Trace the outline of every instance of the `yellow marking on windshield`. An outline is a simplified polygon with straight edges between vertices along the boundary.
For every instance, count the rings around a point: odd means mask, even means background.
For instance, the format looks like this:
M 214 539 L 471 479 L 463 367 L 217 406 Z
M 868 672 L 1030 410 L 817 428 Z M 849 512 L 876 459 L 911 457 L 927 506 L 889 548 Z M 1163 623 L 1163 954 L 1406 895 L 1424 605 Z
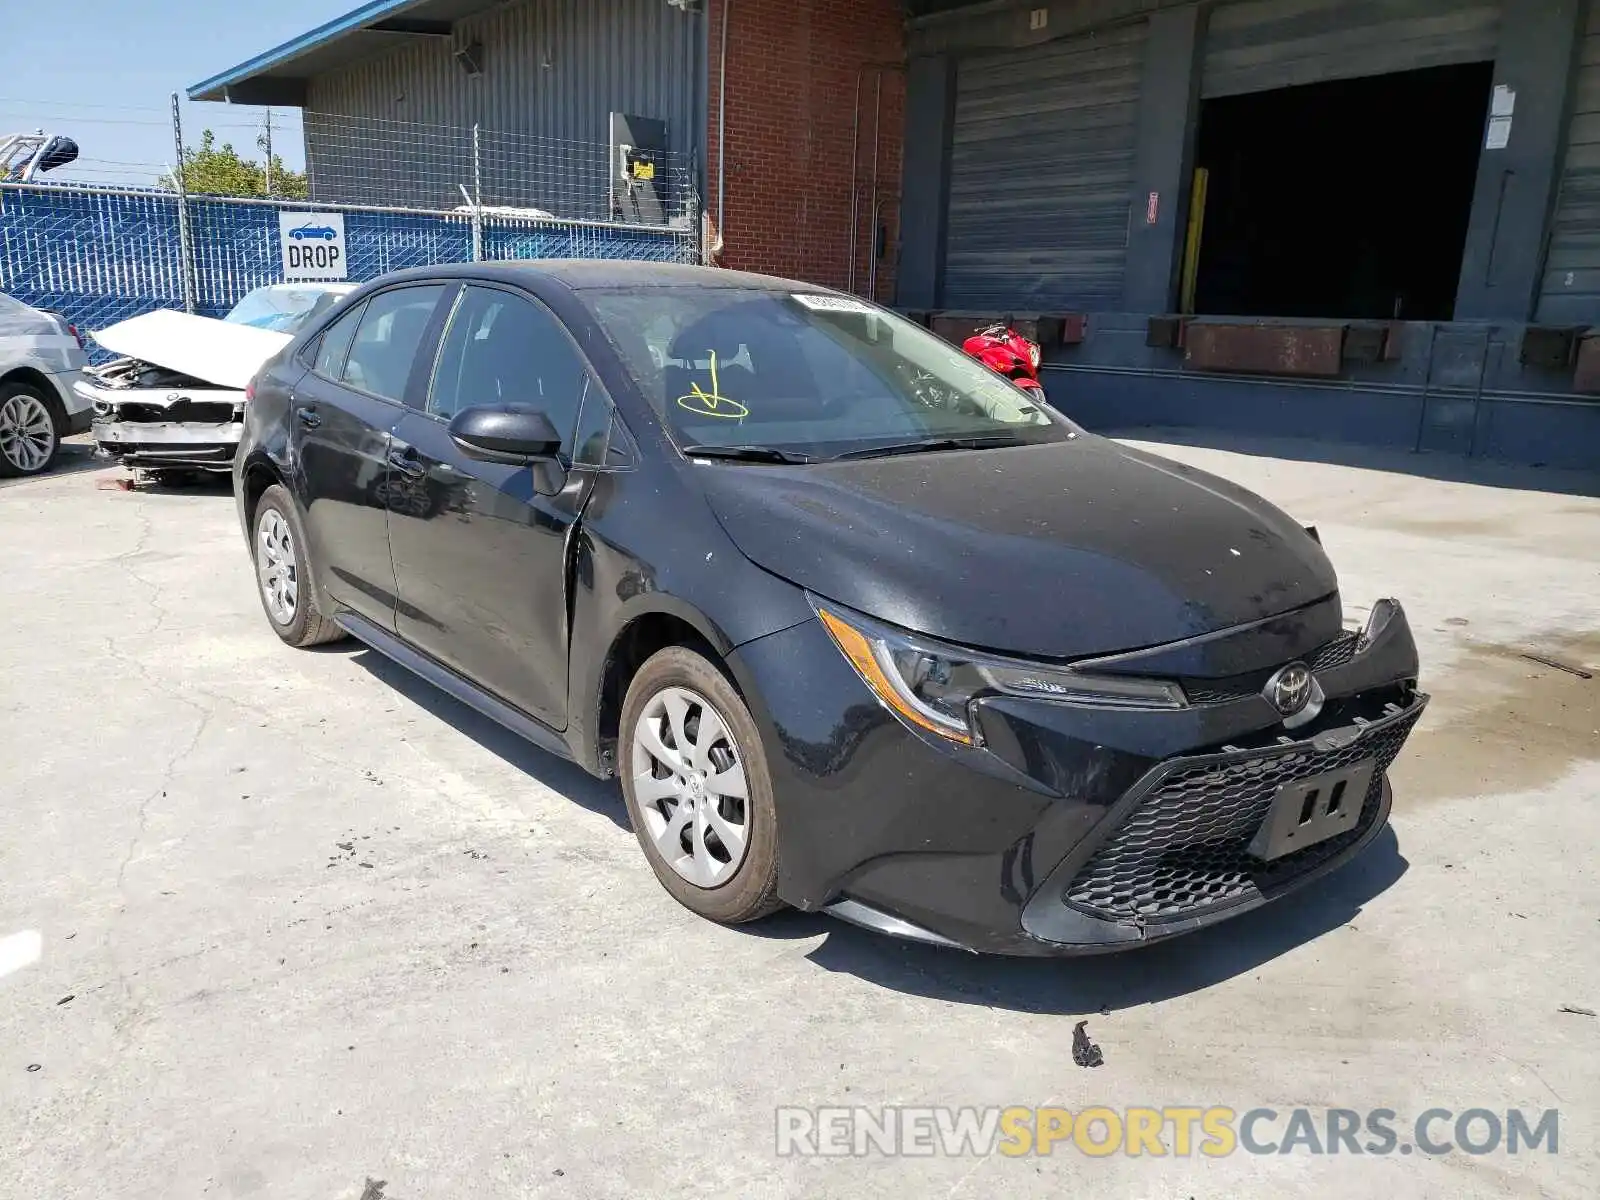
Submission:
M 719 418 L 739 420 L 749 415 L 749 409 L 738 401 L 720 395 L 716 351 L 709 351 L 712 390 L 709 394 L 703 391 L 697 382 L 691 384 L 691 393 L 676 398 L 678 405 L 688 411 L 697 415 Z

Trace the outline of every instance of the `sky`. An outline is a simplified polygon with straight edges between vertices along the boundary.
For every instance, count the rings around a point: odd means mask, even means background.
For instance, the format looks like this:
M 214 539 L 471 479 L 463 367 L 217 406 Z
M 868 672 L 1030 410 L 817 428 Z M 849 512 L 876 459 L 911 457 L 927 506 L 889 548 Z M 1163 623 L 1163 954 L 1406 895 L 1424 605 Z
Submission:
M 78 0 L 69 7 L 43 0 L 0 0 L 5 9 L 6 63 L 0 74 L 0 134 L 43 130 L 72 137 L 80 146 L 80 163 L 49 177 L 89 179 L 126 185 L 152 183 L 174 160 L 170 96 L 361 5 L 362 0 L 275 0 L 270 5 L 227 0 Z M 260 158 L 253 145 L 266 117 L 263 108 L 181 101 L 185 142 L 197 145 L 203 128 L 214 128 L 218 139 Z M 274 146 L 291 168 L 303 165 L 298 109 L 273 109 Z

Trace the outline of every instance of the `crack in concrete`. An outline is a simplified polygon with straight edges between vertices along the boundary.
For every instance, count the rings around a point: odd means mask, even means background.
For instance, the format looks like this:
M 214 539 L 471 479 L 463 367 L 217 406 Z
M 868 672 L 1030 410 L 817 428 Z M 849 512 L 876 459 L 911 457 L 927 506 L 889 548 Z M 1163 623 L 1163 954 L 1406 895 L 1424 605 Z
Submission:
M 138 805 L 135 829 L 116 874 L 116 887 L 123 902 L 118 910 L 117 916 L 125 915 L 127 908 L 126 874 L 148 830 L 149 810 L 154 801 L 165 796 L 181 763 L 194 752 L 210 723 L 212 714 L 194 705 L 200 715 L 192 735 L 184 746 L 170 756 L 157 783 Z M 130 1011 L 124 1017 L 114 1020 L 113 1029 L 119 1038 L 125 1037 L 143 1019 L 145 1005 L 117 951 L 114 934 L 115 921 L 107 924 L 103 950 L 111 965 L 122 994 L 123 1001 Z

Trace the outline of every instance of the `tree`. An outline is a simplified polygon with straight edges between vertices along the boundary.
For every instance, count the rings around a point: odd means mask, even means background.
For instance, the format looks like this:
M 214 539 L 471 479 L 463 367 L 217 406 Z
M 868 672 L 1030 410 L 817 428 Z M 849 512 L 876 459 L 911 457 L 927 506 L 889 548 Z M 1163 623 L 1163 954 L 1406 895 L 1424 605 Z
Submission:
M 259 198 L 268 196 L 266 167 L 264 163 L 241 157 L 230 142 L 217 146 L 214 132 L 208 128 L 202 134 L 199 147 L 185 146 L 179 171 L 187 193 Z M 279 155 L 271 157 L 272 197 L 305 200 L 309 196 L 306 175 L 286 169 Z M 160 184 L 166 190 L 177 191 L 177 183 L 171 174 L 161 179 Z

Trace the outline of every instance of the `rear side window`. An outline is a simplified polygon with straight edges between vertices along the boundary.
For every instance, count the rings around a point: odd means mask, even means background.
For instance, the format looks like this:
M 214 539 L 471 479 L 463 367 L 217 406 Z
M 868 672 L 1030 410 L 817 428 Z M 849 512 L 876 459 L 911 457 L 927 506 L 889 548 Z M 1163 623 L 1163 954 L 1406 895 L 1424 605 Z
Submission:
M 420 345 L 434 310 L 445 289 L 438 285 L 402 288 L 378 294 L 369 300 L 362 314 L 342 370 L 338 377 L 343 382 L 362 391 L 398 402 L 403 400 L 408 379 Z
M 318 374 L 330 379 L 339 379 L 347 353 L 354 336 L 365 306 L 357 308 L 330 326 L 321 336 L 312 366 Z

